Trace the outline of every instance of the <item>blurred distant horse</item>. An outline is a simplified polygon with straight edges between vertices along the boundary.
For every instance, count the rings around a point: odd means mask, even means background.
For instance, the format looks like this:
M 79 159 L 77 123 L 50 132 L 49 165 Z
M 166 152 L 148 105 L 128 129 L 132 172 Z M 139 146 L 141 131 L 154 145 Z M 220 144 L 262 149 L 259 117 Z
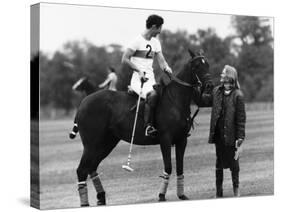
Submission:
M 90 82 L 88 77 L 83 77 L 79 79 L 72 87 L 73 90 L 81 92 L 85 92 L 86 95 L 88 95 L 99 90 L 98 86 L 95 84 L 93 84 Z M 68 61 L 64 61 L 63 64 L 65 67 L 72 71 L 76 71 L 79 70 L 74 64 Z
M 93 93 L 100 89 L 99 88 L 98 86 L 94 84 L 89 81 L 88 77 L 83 77 L 79 79 L 72 87 L 72 89 L 80 92 L 84 92 L 87 96 L 92 93 Z
M 190 118 L 190 106 L 193 90 L 203 83 L 203 87 L 208 86 L 211 82 L 209 71 L 209 65 L 207 59 L 200 53 L 195 54 L 189 50 L 191 58 L 184 66 L 177 76 L 169 75 L 171 80 L 169 84 L 163 87 L 155 112 L 155 125 L 158 130 L 158 134 L 155 138 L 147 137 L 144 135 L 143 103 L 141 103 L 139 115 L 136 128 L 134 144 L 139 145 L 155 145 L 160 144 L 164 165 L 164 173 L 159 194 L 159 201 L 165 201 L 165 196 L 169 181 L 169 177 L 172 172 L 171 151 L 171 146 L 175 144 L 176 158 L 177 186 L 177 194 L 179 198 L 183 200 L 188 199 L 184 194 L 183 167 L 184 154 L 187 141 L 187 136 L 191 127 Z M 75 118 L 84 148 L 82 157 L 79 165 L 77 169 L 78 183 L 78 188 L 81 206 L 89 206 L 86 178 L 90 175 L 97 193 L 98 205 L 105 205 L 106 201 L 105 192 L 98 174 L 97 169 L 101 161 L 107 157 L 120 140 L 130 142 L 135 113 L 136 95 L 130 95 L 126 92 L 105 90 L 100 90 L 84 98 L 79 107 Z

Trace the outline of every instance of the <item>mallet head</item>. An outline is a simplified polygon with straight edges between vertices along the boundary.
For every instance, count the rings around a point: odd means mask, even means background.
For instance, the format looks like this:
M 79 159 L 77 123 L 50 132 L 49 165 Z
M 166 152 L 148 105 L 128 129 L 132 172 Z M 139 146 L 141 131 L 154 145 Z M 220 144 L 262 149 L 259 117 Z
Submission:
M 134 170 L 134 169 L 127 165 L 122 165 L 122 168 L 127 171 L 129 172 L 133 172 Z

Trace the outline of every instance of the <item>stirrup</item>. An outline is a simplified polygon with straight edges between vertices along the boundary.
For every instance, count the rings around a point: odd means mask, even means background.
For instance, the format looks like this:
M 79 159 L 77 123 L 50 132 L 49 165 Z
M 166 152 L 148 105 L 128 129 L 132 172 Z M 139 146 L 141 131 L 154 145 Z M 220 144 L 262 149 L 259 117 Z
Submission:
M 152 136 L 152 137 L 156 136 L 157 132 L 157 128 L 156 130 L 153 126 L 149 125 L 148 125 L 145 130 L 145 136 Z

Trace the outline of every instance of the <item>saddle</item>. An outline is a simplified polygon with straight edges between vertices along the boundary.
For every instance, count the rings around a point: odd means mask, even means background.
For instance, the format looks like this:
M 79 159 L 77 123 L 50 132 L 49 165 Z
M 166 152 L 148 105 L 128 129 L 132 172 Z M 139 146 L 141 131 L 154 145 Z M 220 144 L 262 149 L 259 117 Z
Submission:
M 165 85 L 160 83 L 161 84 L 155 84 L 153 87 L 156 92 L 157 92 L 158 96 L 158 98 L 161 98 L 163 93 L 163 88 L 164 90 Z M 129 86 L 128 85 L 128 89 L 127 93 L 131 96 L 135 97 L 136 99 L 138 98 L 138 94 Z M 143 107 L 146 102 L 146 99 L 142 98 L 140 100 L 140 108 Z M 137 102 L 131 107 L 130 111 L 134 111 L 135 110 L 137 106 Z
M 137 100 L 139 96 L 138 95 L 130 86 L 128 86 L 128 90 L 127 91 L 128 95 L 133 97 Z M 140 100 L 140 108 L 144 106 L 145 102 L 145 100 L 146 99 L 142 98 Z M 130 109 L 130 111 L 134 111 L 135 110 L 137 106 L 137 101 Z

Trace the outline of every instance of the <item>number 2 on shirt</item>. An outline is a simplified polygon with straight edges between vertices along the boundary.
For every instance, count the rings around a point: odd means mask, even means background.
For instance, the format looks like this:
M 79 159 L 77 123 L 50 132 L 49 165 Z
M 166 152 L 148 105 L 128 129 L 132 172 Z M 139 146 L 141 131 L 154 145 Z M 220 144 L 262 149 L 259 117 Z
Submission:
M 152 50 L 152 49 L 151 45 L 147 44 L 146 47 L 147 48 L 149 49 L 146 55 L 146 58 L 152 58 L 152 56 L 150 54 Z

